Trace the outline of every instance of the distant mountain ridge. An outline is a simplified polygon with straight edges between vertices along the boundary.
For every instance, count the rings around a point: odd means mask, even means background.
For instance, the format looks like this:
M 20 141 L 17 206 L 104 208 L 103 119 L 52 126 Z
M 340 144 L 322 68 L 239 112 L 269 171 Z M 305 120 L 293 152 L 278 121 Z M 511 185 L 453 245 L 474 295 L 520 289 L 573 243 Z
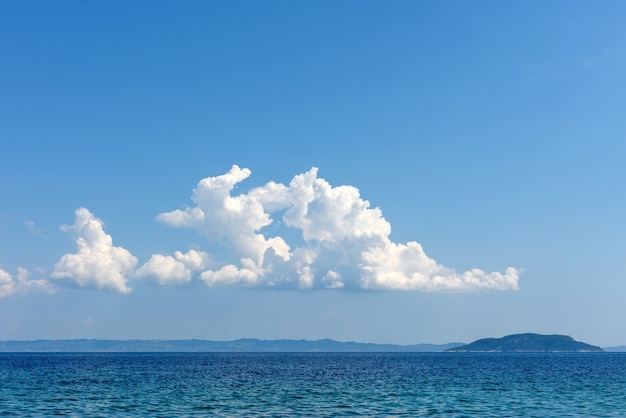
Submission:
M 527 333 L 525 334 L 516 334 L 507 336 L 500 338 L 489 338 L 481 339 L 466 345 L 452 348 L 444 350 L 448 352 L 603 352 L 603 348 L 576 341 L 572 337 L 564 335 L 546 335 Z
M 313 340 L 263 340 L 246 338 L 231 341 L 189 340 L 106 340 L 90 339 L 56 340 L 4 341 L 0 341 L 0 352 L 441 352 L 447 349 L 463 345 L 463 343 L 402 345 L 349 342 L 342 342 L 329 339 Z

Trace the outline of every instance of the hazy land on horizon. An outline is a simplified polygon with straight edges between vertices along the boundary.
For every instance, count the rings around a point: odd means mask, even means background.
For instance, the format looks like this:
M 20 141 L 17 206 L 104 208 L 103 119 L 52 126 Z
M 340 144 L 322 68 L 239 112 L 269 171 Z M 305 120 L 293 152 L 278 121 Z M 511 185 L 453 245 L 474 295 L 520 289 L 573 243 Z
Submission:
M 406 345 L 369 343 L 349 341 L 338 341 L 330 339 L 310 340 L 281 339 L 273 340 L 264 340 L 253 338 L 242 338 L 228 341 L 203 340 L 199 339 L 163 340 L 132 339 L 122 340 L 101 339 L 33 340 L 10 340 L 0 341 L 0 352 L 440 352 L 468 345 L 461 342 L 453 342 L 442 344 L 423 343 Z M 626 346 L 614 346 L 601 348 L 605 351 L 610 352 L 626 352 Z M 551 337 L 534 334 L 527 334 L 539 337 Z

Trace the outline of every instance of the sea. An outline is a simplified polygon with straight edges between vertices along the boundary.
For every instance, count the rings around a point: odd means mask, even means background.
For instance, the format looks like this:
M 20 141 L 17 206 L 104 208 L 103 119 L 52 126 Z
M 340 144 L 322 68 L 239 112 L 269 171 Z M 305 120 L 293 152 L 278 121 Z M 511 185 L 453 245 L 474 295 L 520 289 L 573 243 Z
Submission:
M 509 353 L 0 353 L 0 416 L 50 417 L 55 416 L 80 417 L 331 417 L 354 416 L 413 417 L 626 417 L 626 353 L 549 353 L 543 354 Z

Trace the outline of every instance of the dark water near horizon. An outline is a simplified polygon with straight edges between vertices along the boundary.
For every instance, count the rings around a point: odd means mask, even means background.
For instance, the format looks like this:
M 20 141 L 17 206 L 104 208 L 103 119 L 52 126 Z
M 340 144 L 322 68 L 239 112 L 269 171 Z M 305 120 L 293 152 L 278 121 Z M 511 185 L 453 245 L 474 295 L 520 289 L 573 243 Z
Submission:
M 352 353 L 82 353 L 1 353 L 0 358 L 0 416 L 64 416 L 87 417 L 110 416 L 199 417 L 203 416 L 244 417 L 267 416 L 434 416 L 553 417 L 570 416 L 591 417 L 626 416 L 626 353 L 572 354 Z

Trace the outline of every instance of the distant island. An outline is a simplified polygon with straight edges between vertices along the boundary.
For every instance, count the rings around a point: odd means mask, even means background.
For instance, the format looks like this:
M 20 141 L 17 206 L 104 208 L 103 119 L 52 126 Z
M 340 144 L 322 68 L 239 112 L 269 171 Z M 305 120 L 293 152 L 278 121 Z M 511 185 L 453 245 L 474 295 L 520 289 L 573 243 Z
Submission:
M 108 340 L 90 339 L 56 340 L 4 341 L 0 341 L 0 352 L 441 352 L 447 349 L 463 345 L 463 343 L 399 345 L 391 344 L 380 344 L 336 341 L 331 339 L 311 340 L 263 340 L 246 338 L 231 341 L 187 340 Z
M 446 352 L 579 352 L 604 352 L 603 348 L 576 341 L 571 336 L 561 335 L 543 335 L 530 333 L 509 335 L 501 338 L 489 338 L 481 339 L 466 345 L 447 349 Z

